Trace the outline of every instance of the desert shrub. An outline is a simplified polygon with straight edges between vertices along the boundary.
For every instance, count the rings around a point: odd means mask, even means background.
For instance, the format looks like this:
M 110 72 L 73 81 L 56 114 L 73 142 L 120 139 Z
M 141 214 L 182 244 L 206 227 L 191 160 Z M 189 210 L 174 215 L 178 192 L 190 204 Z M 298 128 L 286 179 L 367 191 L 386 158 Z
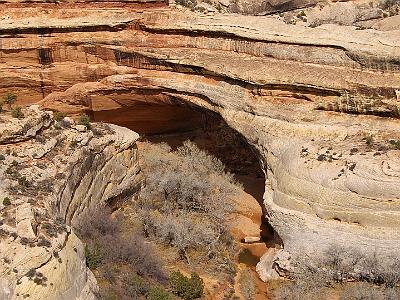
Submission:
M 177 151 L 173 151 L 165 145 L 146 145 L 147 149 L 143 155 L 142 164 L 146 173 L 146 184 L 140 197 L 150 203 L 153 207 L 161 211 L 166 212 L 177 209 L 188 211 L 207 213 L 217 221 L 222 221 L 224 218 L 233 208 L 227 198 L 235 194 L 236 191 L 235 182 L 232 175 L 224 170 L 222 162 L 201 150 L 194 144 L 190 142 L 185 142 L 183 146 L 178 148 Z
M 229 228 L 226 221 L 226 217 L 232 210 L 232 205 L 230 199 L 237 191 L 232 174 L 228 173 L 221 161 L 201 150 L 191 142 L 185 142 L 183 146 L 174 151 L 165 144 L 154 144 L 146 143 L 139 161 L 146 176 L 146 183 L 141 192 L 137 205 L 145 235 L 154 238 L 159 242 L 176 248 L 181 256 L 191 265 L 190 251 L 197 251 L 198 260 L 213 259 L 221 261 L 215 267 L 227 270 L 231 265 L 226 259 L 234 246 L 233 241 L 230 237 Z
M 387 10 L 394 6 L 399 5 L 400 5 L 400 1 L 398 0 L 382 0 L 381 2 L 380 0 L 379 7 L 385 10 Z
M 389 142 L 394 149 L 400 150 L 400 140 L 390 140 Z
M 4 101 L 0 100 L 0 113 L 3 112 Z
M 69 148 L 74 149 L 77 147 L 79 142 L 76 140 L 72 140 L 69 146 Z
M 286 282 L 281 285 L 274 293 L 274 299 L 285 300 L 314 300 L 327 299 L 326 295 L 322 289 L 312 284 L 311 280 L 307 282 Z
M 87 253 L 91 260 L 87 263 L 92 265 L 93 269 L 97 267 L 101 264 L 108 264 L 110 265 L 118 263 L 132 266 L 132 270 L 136 273 L 143 276 L 149 276 L 160 282 L 165 282 L 167 277 L 164 271 L 162 262 L 157 256 L 151 247 L 145 243 L 144 239 L 141 235 L 133 233 L 128 236 L 123 236 L 120 229 L 121 221 L 118 217 L 111 218 L 111 209 L 105 207 L 90 209 L 80 217 L 75 226 L 75 229 L 80 237 L 86 242 Z M 91 261 L 95 261 L 93 265 Z
M 90 123 L 91 121 L 89 116 L 85 114 L 84 114 L 80 115 L 80 116 L 78 120 L 78 124 L 83 125 L 87 127 L 89 130 L 91 127 L 91 123 Z
M 369 135 L 365 137 L 365 142 L 367 145 L 368 146 L 372 146 L 374 142 L 373 136 L 371 135 Z
M 340 300 L 392 300 L 399 299 L 399 295 L 397 290 L 392 288 L 387 288 L 377 287 L 370 284 L 364 283 L 353 283 L 355 284 L 350 284 L 345 287 L 340 297 Z
M 31 186 L 31 184 L 25 176 L 21 176 L 17 178 L 17 180 L 20 186 L 27 187 Z
M 176 4 L 193 9 L 196 7 L 197 3 L 197 1 L 195 0 L 175 0 Z
M 146 295 L 149 290 L 149 285 L 145 280 L 144 278 L 143 278 L 137 274 L 133 274 L 133 275 L 129 277 L 124 279 L 125 283 L 125 292 L 126 294 L 134 299 L 138 299 L 141 296 Z
M 0 154 L 0 161 L 3 160 L 7 159 L 6 158 L 3 154 Z
M 253 274 L 248 269 L 244 269 L 240 274 L 239 283 L 240 291 L 243 297 L 247 300 L 255 299 L 254 298 L 256 290 L 255 281 Z
M 7 93 L 4 98 L 4 102 L 9 105 L 9 106 L 11 110 L 12 105 L 16 102 L 17 96 L 13 93 Z
M 47 248 L 51 247 L 51 243 L 45 236 L 41 235 L 38 237 L 37 246 L 42 247 L 47 247 Z
M 177 248 L 182 258 L 186 260 L 190 265 L 191 261 L 188 252 L 189 250 L 194 249 L 200 250 L 207 247 L 207 254 L 210 256 L 216 255 L 219 251 L 219 246 L 222 244 L 226 245 L 230 242 L 223 240 L 225 234 L 229 234 L 225 229 L 208 220 L 191 213 L 178 212 L 177 214 L 170 214 L 166 215 L 155 212 L 151 213 L 147 212 L 147 216 L 143 218 L 143 223 L 146 229 L 145 232 L 151 236 L 154 237 L 160 242 Z
M 85 248 L 86 265 L 91 269 L 95 269 L 102 263 L 103 257 L 103 252 L 100 245 L 98 243 L 94 243 L 90 246 L 86 245 Z
M 277 299 L 314 299 L 312 295 L 317 295 L 321 297 L 323 291 L 339 285 L 347 286 L 349 282 L 355 281 L 360 282 L 370 289 L 370 295 L 384 295 L 393 293 L 393 289 L 400 281 L 400 261 L 398 257 L 388 257 L 379 253 L 362 254 L 355 249 L 350 247 L 331 246 L 321 253 L 320 257 L 311 261 L 303 257 L 296 257 L 292 258 L 295 271 L 288 275 L 293 281 L 283 285 L 277 290 L 276 295 Z M 382 299 L 380 298 L 363 298 L 363 293 L 356 293 L 354 289 L 350 289 L 343 294 L 344 299 Z M 393 299 L 386 295 L 383 299 Z
M 111 208 L 107 207 L 94 207 L 96 208 L 91 208 L 81 215 L 77 222 L 77 224 L 75 228 L 82 239 L 87 240 L 95 240 L 99 237 L 109 235 L 116 235 L 118 232 L 121 220 L 118 218 L 111 218 Z
M 173 293 L 186 300 L 196 299 L 201 297 L 203 295 L 204 283 L 197 273 L 192 273 L 190 278 L 186 277 L 180 271 L 176 271 L 171 274 L 170 279 L 170 283 Z
M 58 122 L 62 121 L 66 116 L 66 114 L 62 112 L 55 112 L 54 115 L 54 119 Z
M 107 253 L 106 260 L 109 262 L 118 262 L 122 264 L 130 264 L 139 275 L 144 276 L 149 276 L 161 282 L 165 282 L 167 277 L 162 268 L 163 265 L 161 261 L 156 255 L 150 246 L 146 244 L 143 237 L 137 234 L 133 234 L 129 237 L 113 236 L 108 235 L 101 239 L 102 245 L 105 253 Z
M 147 297 L 147 299 L 152 300 L 173 300 L 174 298 L 171 294 L 162 287 L 158 286 L 156 286 L 150 288 Z
M 22 108 L 19 106 L 16 107 L 11 110 L 11 113 L 12 117 L 20 119 L 24 118 L 24 113 L 22 112 Z
M 3 205 L 7 206 L 11 205 L 11 201 L 9 197 L 5 197 L 3 200 Z

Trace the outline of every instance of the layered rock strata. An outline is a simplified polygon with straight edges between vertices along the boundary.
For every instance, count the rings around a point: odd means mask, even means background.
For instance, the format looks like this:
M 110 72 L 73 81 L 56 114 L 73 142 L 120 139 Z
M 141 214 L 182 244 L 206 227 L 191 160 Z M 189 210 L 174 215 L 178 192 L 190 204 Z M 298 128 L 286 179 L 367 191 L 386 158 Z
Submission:
M 298 254 L 314 257 L 330 245 L 353 246 L 365 253 L 378 252 L 385 256 L 395 255 L 400 245 L 399 223 L 400 195 L 399 140 L 400 34 L 398 30 L 359 30 L 355 27 L 326 24 L 315 28 L 286 24 L 277 18 L 217 14 L 203 15 L 180 10 L 162 9 L 147 11 L 123 10 L 54 9 L 45 11 L 46 24 L 38 24 L 35 9 L 17 9 L 8 11 L 9 18 L 0 22 L 1 46 L 1 92 L 16 91 L 22 104 L 36 99 L 45 107 L 70 113 L 86 112 L 119 123 L 116 114 L 123 109 L 122 118 L 135 120 L 137 104 L 145 104 L 150 112 L 161 106 L 201 108 L 219 113 L 231 127 L 241 133 L 257 152 L 267 177 L 264 198 L 266 216 L 282 240 L 286 258 Z M 149 113 L 147 121 L 152 121 Z
M 0 232 L 0 254 L 2 262 L 0 268 L 0 299 L 9 299 L 96 299 L 95 295 L 97 284 L 91 271 L 86 267 L 84 247 L 71 228 L 77 217 L 89 207 L 123 200 L 133 194 L 139 187 L 140 178 L 136 158 L 136 144 L 137 134 L 125 128 L 104 124 L 94 125 L 90 131 L 82 125 L 73 125 L 70 120 L 55 122 L 52 118 L 52 113 L 41 111 L 36 105 L 23 109 L 24 119 L 12 118 L 7 111 L 0 114 L 0 132 L 1 136 L 0 149 L 0 207 L 1 211 Z

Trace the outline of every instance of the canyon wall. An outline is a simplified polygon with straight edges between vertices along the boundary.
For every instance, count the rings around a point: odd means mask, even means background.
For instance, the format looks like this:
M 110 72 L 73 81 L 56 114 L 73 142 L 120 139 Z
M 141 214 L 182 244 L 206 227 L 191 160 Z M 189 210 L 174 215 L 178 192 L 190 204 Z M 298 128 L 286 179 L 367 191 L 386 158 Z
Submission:
M 55 122 L 52 118 L 52 113 L 41 111 L 36 105 L 23 109 L 24 119 L 12 118 L 7 111 L 0 115 L 0 151 L 1 155 L 0 172 L 1 225 L 0 252 L 2 263 L 0 267 L 0 299 L 78 299 L 87 300 L 96 298 L 97 283 L 92 273 L 86 266 L 84 247 L 73 231 L 71 226 L 84 211 L 95 205 L 113 204 L 131 197 L 140 188 L 140 176 L 136 158 L 136 140 L 139 136 L 128 129 L 113 125 L 99 124 L 88 130 L 82 125 L 75 125 L 69 121 Z
M 330 246 L 353 246 L 361 252 L 378 253 L 385 256 L 396 255 L 400 245 L 400 184 L 399 151 L 400 61 L 400 32 L 398 28 L 382 30 L 327 24 L 316 27 L 288 24 L 276 18 L 220 14 L 201 14 L 179 9 L 163 8 L 140 10 L 136 8 L 90 8 L 72 6 L 68 8 L 9 8 L 6 17 L 0 20 L 0 93 L 15 92 L 21 104 L 39 102 L 43 107 L 73 114 L 85 112 L 100 120 L 107 120 L 135 127 L 135 122 L 152 122 L 152 113 L 158 118 L 161 105 L 183 110 L 201 108 L 217 112 L 256 149 L 267 178 L 264 203 L 268 220 L 282 239 L 284 251 L 292 256 L 301 255 L 311 259 Z M 180 119 L 180 126 L 191 125 L 189 114 Z M 147 115 L 138 120 L 139 105 L 147 110 Z M 266 278 L 265 266 L 259 265 L 262 276 Z M 165 125 L 176 119 L 166 118 Z

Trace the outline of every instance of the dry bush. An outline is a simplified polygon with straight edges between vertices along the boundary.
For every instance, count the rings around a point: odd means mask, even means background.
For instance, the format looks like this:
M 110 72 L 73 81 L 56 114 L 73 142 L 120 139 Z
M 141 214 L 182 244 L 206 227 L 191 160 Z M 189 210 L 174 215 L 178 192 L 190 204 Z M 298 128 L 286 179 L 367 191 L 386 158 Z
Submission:
M 285 300 L 316 300 L 327 299 L 326 294 L 323 288 L 313 285 L 311 281 L 304 282 L 298 281 L 300 282 L 288 282 L 282 285 L 275 291 L 274 295 L 274 299 Z
M 314 277 L 320 278 L 319 281 L 326 286 L 330 284 L 347 282 L 348 281 L 363 281 L 385 286 L 389 287 L 393 287 L 400 282 L 400 257 L 388 257 L 383 254 L 381 255 L 375 252 L 368 255 L 363 254 L 351 247 L 340 247 L 335 245 L 322 252 L 320 258 L 309 261 L 300 257 L 293 259 L 297 270 L 296 274 L 292 274 L 293 279 L 304 280 L 307 278 Z
M 194 143 L 186 142 L 175 151 L 165 144 L 154 144 L 146 143 L 140 159 L 141 165 L 146 177 L 146 184 L 142 190 L 138 204 L 142 221 L 144 233 L 160 242 L 177 248 L 182 256 L 187 262 L 191 263 L 189 252 L 195 250 L 202 252 L 206 258 L 217 258 L 221 253 L 226 254 L 221 248 L 228 249 L 232 244 L 225 220 L 226 216 L 232 211 L 232 202 L 228 199 L 238 192 L 233 175 L 225 171 L 225 168 L 221 161 L 201 150 Z
M 96 240 L 99 236 L 112 235 L 117 235 L 119 230 L 121 219 L 117 217 L 116 219 L 111 217 L 112 210 L 108 207 L 96 207 L 89 209 L 79 217 L 75 228 L 80 237 L 86 240 Z
M 164 144 L 153 145 L 148 143 L 145 148 L 141 162 L 146 175 L 146 184 L 141 195 L 144 202 L 150 203 L 152 207 L 164 212 L 178 209 L 183 210 L 201 212 L 210 214 L 218 220 L 221 220 L 233 209 L 228 198 L 236 193 L 236 188 L 232 173 L 225 172 L 224 167 L 221 161 L 201 150 L 194 144 L 190 142 L 185 142 L 183 146 L 174 151 Z
M 400 281 L 400 261 L 398 257 L 388 257 L 374 253 L 367 255 L 363 255 L 355 249 L 350 247 L 341 247 L 334 245 L 321 253 L 320 259 L 313 259 L 312 261 L 300 256 L 293 259 L 294 266 L 296 271 L 289 275 L 293 281 L 283 285 L 276 293 L 276 299 L 283 299 L 291 300 L 300 299 L 314 299 L 312 295 L 317 295 L 321 297 L 322 292 L 342 285 L 346 286 L 342 299 L 352 299 L 356 300 L 361 299 L 382 299 L 386 300 L 399 298 L 393 296 L 397 292 L 393 289 Z M 350 281 L 360 281 L 365 290 L 361 291 L 348 283 Z
M 357 283 L 355 284 L 350 284 L 346 287 L 341 295 L 340 300 L 394 300 L 399 299 L 399 295 L 398 291 L 392 288 L 379 288 L 370 284 L 364 283 Z
M 111 265 L 114 264 L 131 265 L 132 271 L 140 275 L 150 277 L 160 282 L 165 282 L 167 277 L 163 269 L 163 264 L 151 247 L 147 244 L 142 236 L 134 232 L 128 236 L 123 236 L 120 229 L 121 223 L 120 219 L 111 217 L 111 209 L 104 207 L 100 208 L 90 209 L 80 217 L 75 227 L 78 234 L 86 243 L 86 252 L 89 263 L 93 262 L 92 267 Z

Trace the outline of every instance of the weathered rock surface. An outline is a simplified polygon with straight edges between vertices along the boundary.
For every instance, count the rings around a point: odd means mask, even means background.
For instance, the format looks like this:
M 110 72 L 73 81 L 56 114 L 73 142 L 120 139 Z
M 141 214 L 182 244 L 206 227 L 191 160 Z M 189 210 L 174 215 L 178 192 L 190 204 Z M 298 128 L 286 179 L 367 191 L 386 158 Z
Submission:
M 31 110 L 35 111 L 35 114 L 31 115 L 31 114 L 21 119 L 15 118 L 9 118 L 9 116 L 0 116 L 0 122 L 5 124 L 7 120 L 7 126 L 0 126 L 0 143 L 4 144 L 9 143 L 14 143 L 26 140 L 31 138 L 35 136 L 39 130 L 46 129 L 50 125 L 51 121 L 51 113 L 40 111 L 39 106 L 31 106 Z
M 1 212 L 0 231 L 0 254 L 2 262 L 0 268 L 0 298 L 5 299 L 75 299 L 95 299 L 94 293 L 97 285 L 93 275 L 86 265 L 83 245 L 71 229 L 76 217 L 90 206 L 121 201 L 133 194 L 139 187 L 140 176 L 136 160 L 136 144 L 137 134 L 125 128 L 105 124 L 93 125 L 92 130 L 80 131 L 73 128 L 63 127 L 52 119 L 52 113 L 39 110 L 37 106 L 32 106 L 22 110 L 26 118 L 19 120 L 13 119 L 8 112 L 2 112 L 0 127 L 1 134 L 0 153 L 2 157 L 0 164 L 0 208 Z M 18 128 L 22 125 L 36 129 L 29 134 L 11 129 Z M 37 124 L 43 124 L 39 133 Z
M 400 245 L 400 181 L 399 144 L 400 34 L 396 26 L 386 26 L 385 31 L 327 24 L 315 28 L 285 23 L 277 18 L 218 14 L 203 15 L 180 10 L 165 9 L 148 11 L 120 10 L 46 9 L 47 25 L 33 23 L 37 10 L 17 8 L 8 10 L 9 19 L 0 21 L 1 47 L 0 92 L 13 90 L 20 96 L 20 104 L 39 99 L 44 107 L 71 113 L 87 112 L 103 120 L 131 119 L 130 127 L 135 128 L 135 122 L 152 122 L 151 114 L 140 120 L 135 111 L 140 103 L 155 114 L 160 105 L 178 107 L 200 107 L 219 113 L 231 127 L 240 132 L 257 151 L 267 177 L 264 199 L 267 217 L 283 241 L 285 264 L 291 255 L 306 254 L 312 257 L 331 245 L 353 245 L 363 252 L 379 252 L 383 255 L 396 255 Z M 74 200 L 58 207 L 67 220 L 72 220 L 81 202 Z M 72 183 L 64 192 L 68 200 L 76 189 Z M 268 265 L 274 265 L 274 260 L 268 260 Z

